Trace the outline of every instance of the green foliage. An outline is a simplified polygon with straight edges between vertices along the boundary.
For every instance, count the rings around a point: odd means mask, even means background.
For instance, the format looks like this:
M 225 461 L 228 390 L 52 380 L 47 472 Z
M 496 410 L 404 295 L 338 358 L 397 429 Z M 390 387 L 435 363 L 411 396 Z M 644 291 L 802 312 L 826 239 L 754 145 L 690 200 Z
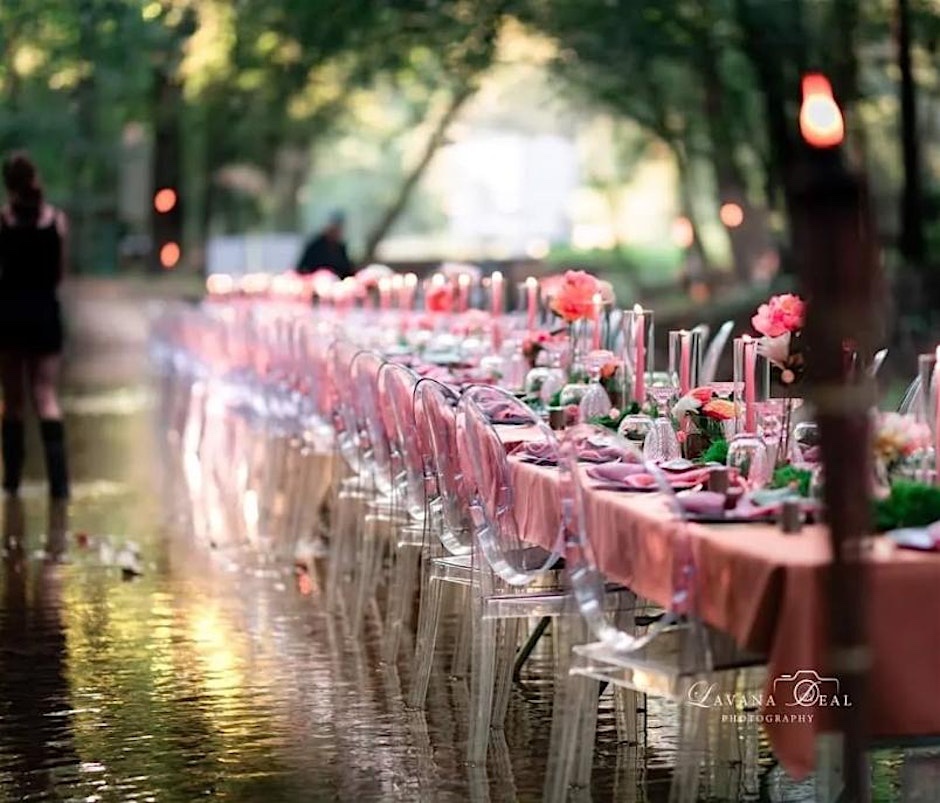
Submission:
M 889 496 L 874 502 L 874 515 L 876 531 L 881 532 L 904 527 L 923 527 L 940 520 L 940 487 L 909 481 L 897 481 L 892 484 Z
M 797 468 L 790 466 L 783 466 L 774 471 L 771 481 L 771 489 L 794 487 L 801 497 L 809 497 L 812 478 L 812 473 L 806 470 Z
M 701 462 L 706 463 L 712 462 L 724 464 L 727 462 L 728 448 L 728 442 L 723 439 L 719 439 L 712 442 L 708 448 L 701 456 Z

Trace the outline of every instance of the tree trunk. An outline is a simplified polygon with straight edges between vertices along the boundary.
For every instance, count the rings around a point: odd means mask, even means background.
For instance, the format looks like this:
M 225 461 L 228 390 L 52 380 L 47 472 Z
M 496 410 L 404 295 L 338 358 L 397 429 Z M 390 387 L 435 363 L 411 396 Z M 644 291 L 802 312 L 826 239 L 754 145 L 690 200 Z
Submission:
M 471 84 L 464 84 L 453 96 L 448 107 L 433 130 L 418 161 L 406 175 L 393 201 L 367 236 L 362 263 L 367 264 L 374 261 L 378 247 L 397 221 L 406 208 L 416 187 L 439 149 L 444 144 L 447 131 L 464 105 L 474 95 L 475 89 Z
M 700 277 L 689 276 L 690 279 L 699 278 L 706 279 L 712 270 L 709 259 L 700 236 L 700 228 L 697 221 L 697 214 L 694 208 L 694 193 L 691 181 L 691 173 L 688 159 L 681 146 L 672 142 L 670 146 L 676 160 L 678 179 L 678 188 L 682 213 L 689 221 L 692 232 L 692 242 L 689 249 L 689 260 L 697 262 L 701 273 Z
M 924 258 L 925 244 L 923 229 L 922 189 L 921 182 L 916 100 L 916 90 L 911 61 L 911 40 L 909 0 L 898 0 L 897 5 L 898 24 L 897 33 L 898 63 L 900 72 L 901 118 L 901 138 L 904 175 L 901 215 L 901 233 L 900 248 L 903 255 L 909 262 L 919 262 Z

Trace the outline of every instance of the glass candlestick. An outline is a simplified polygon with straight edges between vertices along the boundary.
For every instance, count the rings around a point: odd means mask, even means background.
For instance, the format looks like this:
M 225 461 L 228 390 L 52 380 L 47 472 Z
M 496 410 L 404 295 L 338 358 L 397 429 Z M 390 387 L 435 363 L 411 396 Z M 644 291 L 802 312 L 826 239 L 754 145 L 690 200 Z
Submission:
M 700 331 L 670 330 L 668 345 L 669 364 L 668 371 L 672 382 L 678 389 L 680 397 L 688 394 L 691 390 L 699 385 L 702 354 L 702 335 Z
M 747 335 L 734 339 L 733 366 L 734 400 L 737 412 L 736 425 L 737 432 L 757 433 L 757 404 L 769 399 L 770 379 L 770 365 L 768 360 L 758 353 L 758 341 Z
M 627 370 L 627 379 L 632 400 L 642 407 L 647 402 L 647 388 L 651 381 L 654 365 L 654 314 L 652 310 L 645 309 L 636 304 L 633 309 L 624 311 L 621 324 L 623 336 L 623 360 Z
M 940 358 L 940 346 L 936 352 L 918 355 L 918 371 L 920 383 L 920 403 L 917 416 L 921 423 L 925 424 L 931 430 L 933 449 L 924 449 L 924 459 L 922 468 L 923 482 L 940 481 L 940 473 L 937 462 L 940 457 L 940 394 L 938 394 L 938 358 Z

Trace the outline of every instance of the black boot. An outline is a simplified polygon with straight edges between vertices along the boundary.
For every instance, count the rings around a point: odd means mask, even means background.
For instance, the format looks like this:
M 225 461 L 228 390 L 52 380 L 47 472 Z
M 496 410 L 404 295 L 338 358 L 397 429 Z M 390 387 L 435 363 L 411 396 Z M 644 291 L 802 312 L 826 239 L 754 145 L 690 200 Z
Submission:
M 54 499 L 67 499 L 69 495 L 69 484 L 66 449 L 63 424 L 61 420 L 44 419 L 40 421 L 40 426 L 49 486 L 50 497 Z
M 3 478 L 3 490 L 10 494 L 17 494 L 20 487 L 25 457 L 25 446 L 24 425 L 22 420 L 7 418 L 2 419 L 2 456 L 4 473 Z

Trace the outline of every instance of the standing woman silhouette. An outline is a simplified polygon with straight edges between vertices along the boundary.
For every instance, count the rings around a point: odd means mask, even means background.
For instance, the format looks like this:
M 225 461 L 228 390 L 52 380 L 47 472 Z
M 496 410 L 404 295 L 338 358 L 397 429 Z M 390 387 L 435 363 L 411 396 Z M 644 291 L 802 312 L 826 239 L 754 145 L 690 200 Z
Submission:
M 43 192 L 35 166 L 25 153 L 13 153 L 4 162 L 2 171 L 8 201 L 0 210 L 0 378 L 3 395 L 2 439 L 3 489 L 8 495 L 17 496 L 21 483 L 25 453 L 23 420 L 27 390 L 39 419 L 51 500 L 64 510 L 64 501 L 70 496 L 63 423 L 57 395 L 57 382 L 63 344 L 63 331 L 57 289 L 63 275 L 66 259 L 67 219 L 64 213 L 44 201 Z

